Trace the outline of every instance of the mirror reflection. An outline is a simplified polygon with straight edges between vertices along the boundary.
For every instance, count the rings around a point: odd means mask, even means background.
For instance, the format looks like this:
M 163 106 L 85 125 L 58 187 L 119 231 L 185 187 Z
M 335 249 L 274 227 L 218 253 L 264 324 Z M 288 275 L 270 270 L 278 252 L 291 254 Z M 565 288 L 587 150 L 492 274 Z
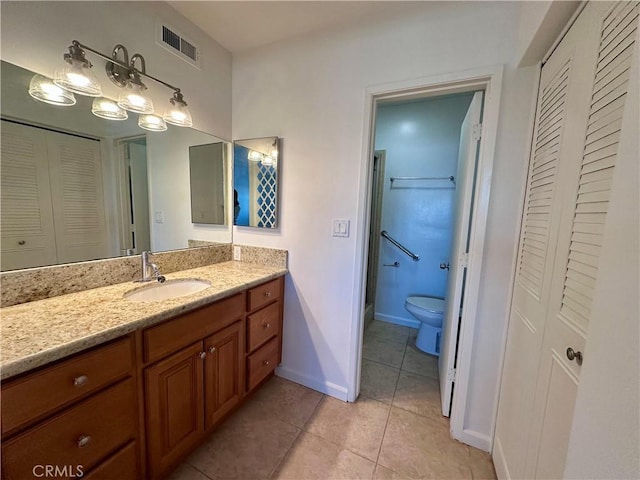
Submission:
M 274 229 L 278 227 L 278 187 L 280 158 L 279 153 L 279 137 L 260 138 L 234 141 L 234 225 Z
M 149 133 L 139 128 L 134 113 L 125 121 L 106 120 L 91 114 L 91 98 L 77 95 L 75 106 L 49 105 L 32 99 L 27 92 L 34 73 L 3 61 L 0 73 L 2 129 L 0 167 L 1 271 L 97 259 L 138 253 L 144 250 L 158 251 L 187 248 L 191 239 L 223 243 L 231 243 L 231 210 L 223 205 L 231 200 L 224 185 L 229 179 L 229 147 L 221 139 L 194 129 L 169 126 L 166 131 Z M 215 175 L 206 180 L 217 203 L 216 214 L 203 219 L 191 218 L 190 147 L 217 145 Z

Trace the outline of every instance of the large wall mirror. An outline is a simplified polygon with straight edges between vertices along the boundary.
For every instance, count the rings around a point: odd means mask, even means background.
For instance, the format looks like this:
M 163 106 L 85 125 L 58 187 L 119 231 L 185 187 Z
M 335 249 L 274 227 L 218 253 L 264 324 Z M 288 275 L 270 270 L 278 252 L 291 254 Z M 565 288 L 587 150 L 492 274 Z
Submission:
M 165 132 L 147 132 L 137 126 L 137 115 L 132 114 L 124 121 L 105 120 L 91 114 L 91 98 L 78 95 L 76 105 L 68 107 L 37 102 L 28 95 L 28 86 L 34 73 L 3 61 L 0 70 L 2 132 L 0 165 L 1 185 L 1 270 L 9 270 L 97 259 L 138 253 L 144 250 L 159 251 L 187 248 L 191 239 L 230 244 L 232 216 L 230 184 L 231 145 L 218 137 L 194 129 L 169 126 Z M 198 174 L 196 185 L 190 181 L 194 162 L 205 169 Z
M 234 173 L 234 225 L 241 226 L 274 229 L 278 227 L 279 203 L 279 175 L 281 159 L 278 136 L 244 140 L 236 140 L 233 145 Z

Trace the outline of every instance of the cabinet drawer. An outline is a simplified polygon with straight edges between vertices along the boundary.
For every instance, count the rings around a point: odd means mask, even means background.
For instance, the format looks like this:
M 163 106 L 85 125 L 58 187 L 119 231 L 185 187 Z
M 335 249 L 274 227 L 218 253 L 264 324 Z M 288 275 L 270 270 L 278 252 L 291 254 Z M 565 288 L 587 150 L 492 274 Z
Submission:
M 255 313 L 248 316 L 247 321 L 248 334 L 247 337 L 247 350 L 249 353 L 275 335 L 279 334 L 280 326 L 279 318 L 280 314 L 280 303 L 276 302 Z
M 135 438 L 136 420 L 135 388 L 133 379 L 127 379 L 57 415 L 39 425 L 4 443 L 2 447 L 3 475 L 5 480 L 33 478 L 33 470 L 36 465 L 81 466 L 83 471 L 89 471 L 110 453 Z
M 248 291 L 248 311 L 252 311 L 277 299 L 281 296 L 281 277 L 253 288 Z
M 197 310 L 144 331 L 144 362 L 151 362 L 158 360 L 172 353 L 232 324 L 244 315 L 244 292 Z
M 2 386 L 2 434 L 7 435 L 18 428 L 84 396 L 103 387 L 116 380 L 125 376 L 131 372 L 133 363 L 133 343 L 128 337 L 51 366 Z
M 139 478 L 136 458 L 136 449 L 137 447 L 135 441 L 131 443 L 102 463 L 89 474 L 82 477 L 86 480 L 136 480 Z
M 278 337 L 271 340 L 264 346 L 248 357 L 248 366 L 247 387 L 248 391 L 252 389 L 257 385 L 275 369 L 278 361 Z

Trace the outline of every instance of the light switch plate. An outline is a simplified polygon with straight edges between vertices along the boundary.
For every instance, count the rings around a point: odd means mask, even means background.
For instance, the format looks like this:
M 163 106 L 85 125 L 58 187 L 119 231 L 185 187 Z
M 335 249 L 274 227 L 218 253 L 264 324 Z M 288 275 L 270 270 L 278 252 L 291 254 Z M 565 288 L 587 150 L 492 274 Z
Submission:
M 334 219 L 333 222 L 332 232 L 332 236 L 337 237 L 349 237 L 350 224 L 350 220 L 346 219 Z
M 155 223 L 164 223 L 164 212 L 162 211 L 155 211 L 154 215 Z

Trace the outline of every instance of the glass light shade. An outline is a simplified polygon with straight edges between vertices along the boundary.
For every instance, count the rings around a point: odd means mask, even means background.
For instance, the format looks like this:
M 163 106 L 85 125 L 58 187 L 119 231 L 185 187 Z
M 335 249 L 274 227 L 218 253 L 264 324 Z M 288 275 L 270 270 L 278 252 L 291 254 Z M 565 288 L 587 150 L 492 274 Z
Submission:
M 163 118 L 156 115 L 150 114 L 139 115 L 138 126 L 146 130 L 158 132 L 167 130 L 167 126 Z
M 41 75 L 36 75 L 31 79 L 28 92 L 30 96 L 39 101 L 54 105 L 67 106 L 72 106 L 77 102 L 72 92 L 66 90 L 54 84 L 52 80 Z
M 264 156 L 262 160 L 262 165 L 265 166 L 274 166 L 275 162 L 273 157 L 269 156 Z
M 125 120 L 129 117 L 126 111 L 118 106 L 116 102 L 110 99 L 102 97 L 94 98 L 92 105 L 92 113 L 98 117 L 113 120 Z
M 54 79 L 54 83 L 60 87 L 75 93 L 88 96 L 97 97 L 102 95 L 101 87 L 97 79 L 92 71 L 88 62 L 84 62 L 74 59 L 69 59 L 64 66 L 56 71 Z
M 163 117 L 166 122 L 176 126 L 187 127 L 191 127 L 193 124 L 191 115 L 186 105 L 180 102 L 170 101 L 170 107 L 168 107 Z
M 117 105 L 124 109 L 132 112 L 144 114 L 150 114 L 154 112 L 153 104 L 150 98 L 143 93 L 146 88 L 147 87 L 129 82 L 120 93 Z
M 261 161 L 263 160 L 263 156 L 260 152 L 253 150 L 249 150 L 248 156 L 248 160 L 253 161 L 257 161 L 255 162 Z

